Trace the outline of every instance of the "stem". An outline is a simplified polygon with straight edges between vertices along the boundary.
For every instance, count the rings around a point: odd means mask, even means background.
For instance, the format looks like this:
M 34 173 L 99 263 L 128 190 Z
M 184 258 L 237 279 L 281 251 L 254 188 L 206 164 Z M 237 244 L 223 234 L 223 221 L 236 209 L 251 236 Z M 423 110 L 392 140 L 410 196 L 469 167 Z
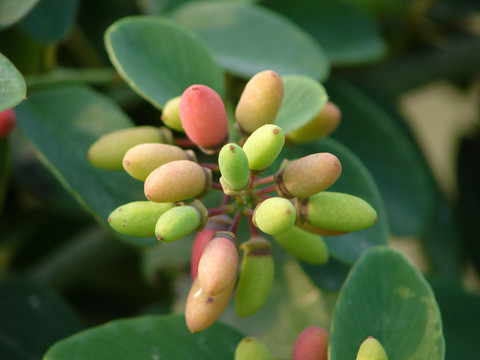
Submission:
M 212 181 L 211 185 L 212 189 L 223 191 L 223 186 L 222 188 L 221 184 L 217 183 Z
M 240 218 L 242 214 L 242 212 L 241 211 L 237 211 L 228 230 L 229 232 L 236 233 L 238 226 Z
M 185 138 L 175 138 L 174 140 L 174 144 L 182 148 L 195 148 L 196 146 L 197 145 L 190 140 L 191 139 Z
M 256 191 L 256 193 L 258 196 L 262 196 L 273 192 L 277 191 L 277 188 L 275 184 L 273 184 L 264 188 L 262 188 Z
M 269 184 L 274 182 L 274 175 L 272 175 L 262 178 L 259 179 L 254 182 L 253 183 L 254 188 L 256 186 Z
M 250 192 L 253 187 L 255 176 L 254 174 L 250 174 L 250 184 L 248 190 L 248 192 L 249 190 Z
M 209 217 L 219 215 L 233 212 L 235 209 L 236 208 L 232 205 L 228 205 L 226 206 L 221 206 L 213 208 L 208 209 L 208 215 Z
M 250 214 L 248 218 L 249 222 L 250 233 L 252 238 L 257 236 L 259 235 L 257 227 L 253 224 L 253 211 L 252 214 Z
M 219 166 L 218 164 L 210 163 L 199 163 L 200 166 L 210 169 L 213 171 L 219 171 L 220 169 L 219 170 Z
M 230 200 L 230 195 L 227 195 L 225 194 L 222 200 L 221 205 L 223 206 L 227 205 Z

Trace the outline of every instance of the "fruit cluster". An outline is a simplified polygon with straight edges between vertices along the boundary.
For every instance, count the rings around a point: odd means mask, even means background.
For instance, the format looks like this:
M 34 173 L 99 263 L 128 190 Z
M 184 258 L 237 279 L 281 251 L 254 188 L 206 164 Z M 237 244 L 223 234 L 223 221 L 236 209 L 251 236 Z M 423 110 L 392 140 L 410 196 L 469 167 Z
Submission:
M 192 332 L 200 331 L 211 325 L 221 314 L 229 302 L 236 284 L 235 307 L 239 317 L 254 315 L 265 303 L 270 293 L 274 275 L 274 264 L 268 234 L 284 249 L 298 259 L 313 264 L 322 264 L 328 261 L 328 249 L 321 235 L 338 235 L 367 228 L 377 221 L 376 211 L 362 199 L 348 194 L 326 191 L 341 175 L 341 163 L 335 155 L 328 153 L 316 153 L 297 159 L 285 160 L 274 174 L 262 177 L 266 169 L 272 165 L 281 152 L 286 140 L 295 143 L 328 135 L 338 124 L 341 112 L 331 102 L 307 125 L 287 135 L 274 122 L 283 99 L 284 87 L 281 77 L 271 70 L 257 73 L 246 85 L 236 107 L 234 128 L 244 137 L 238 144 L 229 140 L 227 115 L 222 99 L 215 91 L 204 85 L 192 85 L 180 96 L 166 103 L 162 116 L 164 123 L 173 130 L 185 132 L 187 139 L 174 139 L 169 129 L 144 126 L 113 132 L 102 137 L 89 148 L 88 158 L 93 165 L 108 169 L 123 169 L 134 178 L 143 181 L 146 200 L 133 202 L 119 207 L 110 214 L 109 221 L 111 227 L 122 234 L 133 236 L 155 236 L 161 242 L 175 241 L 198 230 L 192 249 L 191 271 L 193 283 L 186 305 L 186 322 Z M 199 200 L 213 190 L 223 191 L 223 198 L 218 207 L 208 208 Z M 239 243 L 236 233 L 241 218 L 247 218 L 251 238 Z M 215 158 L 213 163 L 199 163 L 194 150 L 183 150 L 192 147 Z M 244 251 L 239 272 L 239 249 Z

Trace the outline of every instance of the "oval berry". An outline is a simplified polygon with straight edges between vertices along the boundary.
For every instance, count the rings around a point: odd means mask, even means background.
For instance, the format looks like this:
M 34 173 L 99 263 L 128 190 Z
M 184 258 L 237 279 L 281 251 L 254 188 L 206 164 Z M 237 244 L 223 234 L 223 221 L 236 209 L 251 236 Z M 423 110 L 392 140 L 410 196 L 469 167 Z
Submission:
M 178 96 L 168 101 L 163 109 L 162 113 L 161 118 L 165 125 L 172 129 L 180 132 L 184 132 L 180 117 L 179 108 L 180 101 L 182 96 Z
M 231 195 L 236 195 L 240 193 L 250 185 L 250 175 L 248 159 L 242 148 L 236 144 L 230 143 L 222 147 L 219 153 L 218 162 L 221 175 L 220 181 L 225 193 Z
M 387 355 L 383 347 L 380 342 L 371 336 L 369 336 L 360 346 L 359 350 L 357 354 L 356 360 L 388 360 Z
M 274 356 L 270 350 L 264 343 L 253 337 L 246 337 L 239 342 L 237 346 L 235 351 L 234 360 L 275 360 Z
M 177 160 L 162 165 L 150 173 L 145 181 L 144 188 L 145 195 L 149 200 L 157 202 L 173 202 L 185 200 L 191 198 L 204 196 L 209 191 L 211 184 L 211 171 L 194 162 L 187 160 Z
M 284 134 L 282 129 L 275 125 L 267 124 L 259 128 L 252 133 L 244 143 L 243 148 L 248 160 L 250 170 L 257 173 L 262 172 L 273 163 L 282 150 L 285 140 Z
M 328 153 L 315 153 L 290 162 L 281 170 L 275 176 L 275 181 L 278 190 L 281 195 L 290 198 L 296 197 L 303 198 L 311 196 L 324 190 L 334 184 L 341 174 L 341 163 L 335 155 Z
M 226 141 L 228 133 L 228 121 L 226 111 L 222 100 L 218 94 L 212 89 L 204 85 L 192 85 L 182 94 L 179 106 L 179 111 L 183 129 L 188 137 L 203 150 L 208 153 L 218 151 Z
M 193 152 L 187 152 L 179 147 L 172 145 L 156 143 L 143 143 L 133 147 L 127 151 L 123 159 L 123 167 L 128 174 L 139 180 L 144 181 L 153 170 L 166 163 L 177 160 L 193 160 L 194 156 Z
M 296 215 L 296 210 L 293 204 L 289 200 L 278 197 L 273 197 L 265 200 L 257 205 L 253 215 L 253 219 L 254 225 L 267 234 L 274 235 L 287 231 L 295 223 Z
M 248 135 L 252 133 L 257 129 L 266 124 L 273 124 L 282 103 L 284 94 L 284 84 L 281 77 L 272 70 L 265 70 L 255 75 L 248 81 L 237 105 L 235 114 L 238 128 L 241 132 Z
M 320 327 L 314 326 L 305 329 L 298 335 L 294 344 L 291 360 L 328 360 L 328 353 L 329 335 L 328 331 Z
M 0 112 L 0 139 L 6 137 L 12 132 L 15 127 L 16 123 L 16 115 L 13 109 L 9 109 L 4 111 Z

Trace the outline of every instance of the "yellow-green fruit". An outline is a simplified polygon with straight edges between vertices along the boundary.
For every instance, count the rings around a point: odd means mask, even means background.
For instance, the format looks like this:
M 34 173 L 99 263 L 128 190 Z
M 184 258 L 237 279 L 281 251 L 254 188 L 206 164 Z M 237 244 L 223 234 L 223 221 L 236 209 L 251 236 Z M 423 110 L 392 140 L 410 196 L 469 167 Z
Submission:
M 155 236 L 155 226 L 160 216 L 170 209 L 174 207 L 174 203 L 156 203 L 148 201 L 136 201 L 121 206 L 114 210 L 109 216 L 108 221 L 110 226 L 119 233 L 130 236 L 143 237 L 151 237 Z
M 155 226 L 155 232 L 157 239 L 166 242 L 172 242 L 184 237 L 194 231 L 202 229 L 205 225 L 208 218 L 208 211 L 205 207 L 199 200 L 195 200 L 194 202 L 188 205 L 173 207 L 160 216 Z
M 271 251 L 271 244 L 265 239 L 261 237 L 254 237 L 241 245 L 240 248 L 245 251 L 243 256 L 239 279 L 236 292 L 235 303 L 236 314 L 240 317 L 251 316 L 261 309 L 267 300 L 270 293 L 273 282 L 274 274 L 274 263 Z
M 219 153 L 218 162 L 221 175 L 220 181 L 225 193 L 231 195 L 236 195 L 240 193 L 250 185 L 250 174 L 248 160 L 246 155 L 241 147 L 233 143 L 229 143 L 222 147 Z
M 255 75 L 248 81 L 237 105 L 235 114 L 237 123 L 243 133 L 250 134 L 265 124 L 273 124 L 282 103 L 284 94 L 284 85 L 280 76 L 272 70 L 265 70 Z
M 328 257 L 329 255 L 328 248 L 323 238 L 319 235 L 313 234 L 296 226 L 292 226 L 285 232 L 273 236 L 279 245 L 296 258 L 302 261 L 312 264 L 324 264 L 328 262 Z
M 165 106 L 162 113 L 161 119 L 166 125 L 172 129 L 182 132 L 184 132 L 179 113 L 179 107 L 181 96 L 178 96 L 168 101 Z
M 246 337 L 240 341 L 236 348 L 235 353 L 234 360 L 275 360 L 274 356 L 268 347 L 263 343 L 257 339 L 253 337 Z
M 236 281 L 238 262 L 238 256 L 237 239 L 234 233 L 223 231 L 218 231 L 206 245 L 201 256 L 198 267 L 198 279 L 203 290 L 208 294 L 215 295 L 222 292 Z
M 357 354 L 356 360 L 388 360 L 387 355 L 383 347 L 379 341 L 374 338 L 370 336 L 361 344 L 359 350 Z
M 145 196 L 150 200 L 156 202 L 174 202 L 196 197 L 200 197 L 208 193 L 211 185 L 211 171 L 194 162 L 187 160 L 177 160 L 162 165 L 150 173 L 145 181 L 144 188 Z
M 309 197 L 326 189 L 335 183 L 341 173 L 341 163 L 335 155 L 328 153 L 315 153 L 293 161 L 289 162 L 286 167 L 278 172 L 275 177 L 275 180 L 279 193 L 283 196 L 290 198 L 296 197 L 301 198 Z
M 304 199 L 300 202 L 300 213 L 301 221 L 307 222 L 315 227 L 322 229 L 335 231 L 348 232 L 360 230 L 370 227 L 377 221 L 377 216 L 376 212 L 367 202 L 360 198 L 352 195 L 341 193 L 323 191 L 308 198 Z
M 287 139 L 296 143 L 308 143 L 324 137 L 332 133 L 339 125 L 341 117 L 340 109 L 332 102 L 327 102 L 320 112 L 310 121 L 302 127 L 286 135 Z
M 118 170 L 122 169 L 122 163 L 125 153 L 134 146 L 143 143 L 164 143 L 172 141 L 172 136 L 169 129 L 163 128 L 158 128 L 151 126 L 139 126 L 115 131 L 102 136 L 94 143 L 90 147 L 87 154 L 88 161 L 94 166 L 110 170 Z
M 296 215 L 296 210 L 293 204 L 289 200 L 278 197 L 273 197 L 265 200 L 256 206 L 253 216 L 253 223 L 262 231 L 271 235 L 275 235 L 288 230 L 295 223 Z
M 192 333 L 201 331 L 212 325 L 221 315 L 227 306 L 232 294 L 235 285 L 234 281 L 225 291 L 216 295 L 210 295 L 203 291 L 197 277 L 190 290 L 187 300 L 185 312 L 186 322 L 187 326 Z
M 143 143 L 133 147 L 127 151 L 123 159 L 123 166 L 126 172 L 138 180 L 144 181 L 153 170 L 166 163 L 177 160 L 191 160 L 191 157 L 194 156 L 193 151 L 191 154 L 176 146 L 172 145 L 156 143 Z
M 285 141 L 285 137 L 282 129 L 276 125 L 268 124 L 259 128 L 252 133 L 244 143 L 243 148 L 248 160 L 250 170 L 254 172 L 260 172 L 264 170 L 273 163 L 281 151 Z

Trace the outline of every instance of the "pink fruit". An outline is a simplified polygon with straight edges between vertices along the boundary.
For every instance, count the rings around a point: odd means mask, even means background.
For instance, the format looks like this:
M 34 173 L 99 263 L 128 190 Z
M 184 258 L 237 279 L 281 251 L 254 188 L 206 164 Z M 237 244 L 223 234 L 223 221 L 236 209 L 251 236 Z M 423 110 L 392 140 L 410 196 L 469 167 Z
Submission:
M 303 330 L 298 336 L 295 342 L 292 354 L 292 360 L 328 360 L 328 353 L 329 335 L 328 331 L 320 327 L 313 326 Z
M 13 130 L 15 128 L 16 122 L 16 116 L 13 110 L 14 109 L 9 109 L 2 112 L 0 112 L 0 138 L 4 138 L 8 136 Z

